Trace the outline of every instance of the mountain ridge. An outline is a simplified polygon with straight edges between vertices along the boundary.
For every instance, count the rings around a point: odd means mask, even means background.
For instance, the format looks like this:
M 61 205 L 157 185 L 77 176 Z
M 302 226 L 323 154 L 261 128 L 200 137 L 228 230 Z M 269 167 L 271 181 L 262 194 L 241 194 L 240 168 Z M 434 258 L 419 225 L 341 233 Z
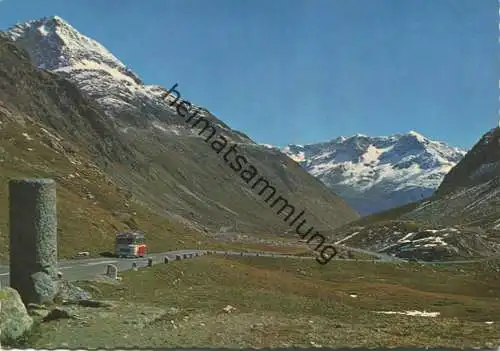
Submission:
M 158 85 L 145 85 L 137 74 L 130 69 L 103 46 L 93 39 L 86 37 L 59 16 L 52 16 L 17 24 L 11 27 L 7 32 L 8 37 L 28 52 L 34 65 L 41 69 L 47 69 L 64 77 L 75 83 L 81 91 L 89 95 L 105 112 L 109 117 L 122 124 L 121 128 L 126 131 L 129 127 L 150 127 L 159 129 L 166 133 L 190 135 L 196 135 L 172 116 L 176 114 L 175 108 L 170 103 L 175 99 L 170 96 L 165 99 L 168 93 L 166 89 Z M 211 115 L 209 111 L 193 103 L 194 107 L 200 110 L 200 115 L 208 119 L 229 134 L 236 141 L 253 144 L 252 140 L 242 133 L 231 129 L 225 123 Z M 117 114 L 121 114 L 120 118 L 116 118 Z
M 500 128 L 496 127 L 491 129 L 480 138 L 467 154 L 462 161 L 455 166 L 445 177 L 437 190 L 436 194 L 444 194 L 458 187 L 477 184 L 490 179 L 492 174 L 498 174 L 500 169 Z
M 292 144 L 280 149 L 287 155 L 341 196 L 362 215 L 368 215 L 412 202 L 431 195 L 437 188 L 445 175 L 465 154 L 465 150 L 450 146 L 442 142 L 431 140 L 414 131 L 386 136 L 369 136 L 358 134 L 348 137 L 342 136 L 326 141 L 312 144 L 300 145 Z
M 479 226 L 487 230 L 500 230 L 500 213 L 499 209 L 500 203 L 500 128 L 496 127 L 490 130 L 482 136 L 460 162 L 447 174 L 434 194 L 433 198 L 420 204 L 411 211 L 401 217 L 402 218 L 417 220 L 430 219 L 435 223 L 449 224 L 456 223 L 472 226 Z

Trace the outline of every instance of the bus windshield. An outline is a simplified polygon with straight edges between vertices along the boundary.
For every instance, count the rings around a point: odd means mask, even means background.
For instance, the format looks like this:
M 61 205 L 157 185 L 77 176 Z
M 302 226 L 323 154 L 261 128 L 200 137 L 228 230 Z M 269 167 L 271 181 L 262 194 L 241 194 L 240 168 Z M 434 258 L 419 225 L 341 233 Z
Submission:
M 139 245 L 144 244 L 144 237 L 141 235 L 134 235 L 132 236 L 118 236 L 116 239 L 116 244 L 119 245 Z
M 130 245 L 135 243 L 135 242 L 134 238 L 119 238 L 116 240 L 116 244 L 121 245 Z

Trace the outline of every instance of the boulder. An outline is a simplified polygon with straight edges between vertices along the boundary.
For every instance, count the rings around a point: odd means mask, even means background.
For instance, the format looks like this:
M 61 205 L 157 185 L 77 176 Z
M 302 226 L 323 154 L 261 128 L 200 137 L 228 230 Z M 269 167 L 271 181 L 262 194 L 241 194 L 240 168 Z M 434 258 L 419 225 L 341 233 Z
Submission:
M 0 341 L 3 343 L 18 339 L 26 333 L 30 331 L 33 325 L 33 319 L 29 314 L 18 292 L 10 287 L 0 289 L 0 300 L 1 304 L 0 317 Z
M 57 282 L 53 280 L 51 276 L 44 272 L 37 272 L 31 275 L 31 283 L 33 291 L 32 290 L 33 294 L 30 302 L 34 302 L 39 304 L 50 303 L 52 302 L 58 291 L 57 286 Z

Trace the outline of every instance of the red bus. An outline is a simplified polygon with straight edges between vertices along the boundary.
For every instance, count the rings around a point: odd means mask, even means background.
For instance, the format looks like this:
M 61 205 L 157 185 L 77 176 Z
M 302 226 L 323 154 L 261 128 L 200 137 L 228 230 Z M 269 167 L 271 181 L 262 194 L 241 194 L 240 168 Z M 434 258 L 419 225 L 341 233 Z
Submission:
M 144 233 L 137 231 L 133 231 L 131 232 L 124 232 L 116 234 L 115 249 L 115 253 L 117 257 L 132 257 L 136 258 L 145 256 L 147 252 L 147 246 L 145 243 L 145 238 Z

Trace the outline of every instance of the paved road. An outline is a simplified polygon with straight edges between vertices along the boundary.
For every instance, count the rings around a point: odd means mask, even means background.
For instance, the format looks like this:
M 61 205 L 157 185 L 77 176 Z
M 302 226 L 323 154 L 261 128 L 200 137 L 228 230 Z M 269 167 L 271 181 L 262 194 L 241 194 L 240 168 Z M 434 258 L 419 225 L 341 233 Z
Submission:
M 187 255 L 206 254 L 208 250 L 188 249 L 172 251 L 161 253 L 151 253 L 145 258 L 132 259 L 122 258 L 91 258 L 68 260 L 59 260 L 59 269 L 63 274 L 65 279 L 72 281 L 92 278 L 101 274 L 105 273 L 108 264 L 115 264 L 120 272 L 132 269 L 132 262 L 136 262 L 139 268 L 147 265 L 148 258 L 153 258 L 153 264 L 163 262 L 165 256 L 174 261 L 177 255 Z M 315 258 L 311 257 L 301 257 L 286 255 L 281 255 L 273 253 L 249 252 L 244 252 L 243 256 L 258 256 L 277 257 L 275 256 L 309 260 Z M 0 280 L 1 286 L 9 286 L 9 265 L 0 265 Z M 235 251 L 227 251 L 227 254 L 241 256 L 241 252 Z M 209 250 L 215 254 L 225 254 L 226 251 L 216 250 Z
M 136 262 L 139 268 L 147 265 L 148 258 L 131 259 L 121 258 L 83 258 L 85 259 L 59 260 L 59 269 L 67 280 L 80 280 L 89 279 L 104 273 L 108 264 L 115 264 L 120 272 L 132 269 L 132 262 Z M 304 257 L 280 254 L 268 252 L 244 252 L 234 251 L 212 250 L 186 249 L 159 253 L 152 253 L 147 256 L 153 259 L 153 263 L 158 263 L 163 262 L 165 256 L 174 261 L 177 255 L 187 255 L 206 254 L 209 250 L 215 254 L 226 254 L 234 256 L 254 256 L 290 258 L 308 260 L 314 259 L 314 257 Z M 405 260 L 384 254 L 375 253 L 361 249 L 349 248 L 351 250 L 358 252 L 377 256 L 382 262 L 393 263 L 407 262 Z M 9 265 L 0 265 L 0 282 L 1 286 L 9 286 Z M 460 264 L 477 262 L 482 260 L 474 260 L 470 261 L 455 261 L 433 262 L 419 262 L 423 264 Z M 371 262 L 371 259 L 362 260 L 348 259 L 338 259 L 345 261 L 366 261 Z M 333 259 L 330 264 L 334 263 Z

